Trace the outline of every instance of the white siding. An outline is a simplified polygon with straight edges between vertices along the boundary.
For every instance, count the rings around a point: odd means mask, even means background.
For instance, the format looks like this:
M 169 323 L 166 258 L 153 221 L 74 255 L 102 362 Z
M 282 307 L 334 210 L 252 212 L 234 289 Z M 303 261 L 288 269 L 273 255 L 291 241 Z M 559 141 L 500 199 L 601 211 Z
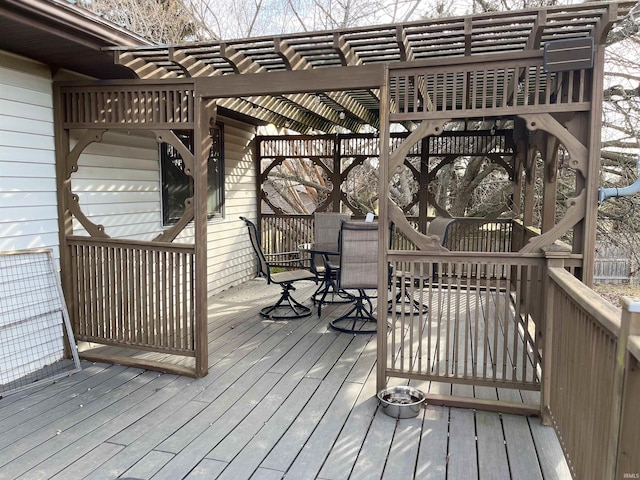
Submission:
M 0 250 L 53 247 L 55 259 L 59 259 L 59 252 L 51 75 L 48 67 L 0 52 Z M 115 238 L 150 240 L 162 231 L 161 196 L 158 145 L 152 135 L 123 131 L 105 133 L 102 142 L 89 145 L 80 156 L 78 171 L 72 175 L 72 190 L 78 195 L 82 212 L 96 224 L 104 225 L 106 233 Z M 243 215 L 255 220 L 257 211 L 254 142 L 254 127 L 228 119 L 221 119 L 225 126 L 225 202 L 224 217 L 210 220 L 208 227 L 208 290 L 212 295 L 255 276 L 255 255 L 251 248 L 245 226 L 238 218 Z M 188 227 L 176 241 L 193 242 L 193 229 Z M 74 234 L 87 234 L 79 223 L 74 220 Z M 71 133 L 72 147 L 83 132 L 75 131 Z
M 78 171 L 72 175 L 72 186 L 74 193 L 78 194 L 83 213 L 95 223 L 104 225 L 106 233 L 113 237 L 146 240 L 150 240 L 162 231 L 160 178 L 158 145 L 153 137 L 124 132 L 107 132 L 101 142 L 92 144 L 86 148 L 80 158 Z M 214 294 L 255 276 L 255 255 L 251 248 L 244 223 L 239 220 L 240 214 L 256 219 L 256 188 L 254 142 L 254 130 L 251 126 L 227 119 L 220 119 L 224 122 L 225 174 L 225 200 L 224 217 L 211 219 L 208 224 L 208 294 Z M 191 224 L 177 238 L 177 242 L 193 242 L 193 229 Z M 74 226 L 78 234 L 85 234 L 79 223 L 75 221 Z M 74 144 L 79 136 L 79 132 L 74 135 Z
M 78 195 L 81 210 L 90 220 L 99 225 L 104 225 L 106 232 L 110 237 L 143 240 L 151 240 L 162 231 L 160 180 L 158 145 L 153 135 L 111 131 L 104 134 L 101 142 L 90 144 L 83 152 L 78 161 L 78 171 L 72 174 L 72 191 Z M 81 235 L 86 234 L 78 221 L 74 221 L 74 233 Z M 75 144 L 82 132 L 72 132 L 72 146 Z
M 59 259 L 59 248 L 56 195 L 55 162 L 51 75 L 48 67 L 31 61 L 0 52 L 0 251 L 8 251 L 35 248 L 53 248 L 54 258 Z
M 225 198 L 224 221 L 210 221 L 208 229 L 208 285 L 210 293 L 215 293 L 255 277 L 256 269 L 256 256 L 252 249 L 245 224 L 238 217 L 242 215 L 255 220 L 257 211 L 256 190 L 256 180 L 254 128 L 237 122 L 226 121 L 224 129 L 225 167 Z
M 256 273 L 256 257 L 251 246 L 245 224 L 238 218 L 242 215 L 255 220 L 257 215 L 254 127 L 221 117 L 220 121 L 224 124 L 225 198 L 224 217 L 211 219 L 208 224 L 207 236 L 208 242 L 208 258 L 207 263 L 208 291 L 211 296 L 254 277 Z M 188 228 L 180 235 L 179 240 L 193 241 L 193 230 Z

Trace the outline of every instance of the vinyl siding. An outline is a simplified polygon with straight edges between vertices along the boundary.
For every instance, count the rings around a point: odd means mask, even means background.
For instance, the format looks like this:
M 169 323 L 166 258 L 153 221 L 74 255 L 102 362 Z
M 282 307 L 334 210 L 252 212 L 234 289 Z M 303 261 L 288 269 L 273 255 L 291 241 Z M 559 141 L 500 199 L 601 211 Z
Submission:
M 0 52 L 0 182 L 0 250 L 14 250 L 32 248 L 52 248 L 57 261 L 59 252 L 51 74 L 46 66 Z M 82 211 L 92 222 L 104 226 L 107 234 L 115 238 L 150 240 L 163 231 L 158 144 L 152 134 L 119 131 L 105 133 L 101 142 L 90 144 L 80 155 L 78 171 L 72 175 L 72 190 L 78 197 Z M 208 221 L 208 292 L 214 294 L 255 276 L 255 255 L 251 247 L 245 227 L 239 216 L 246 216 L 255 220 L 257 213 L 254 141 L 254 127 L 234 120 L 220 118 L 224 124 L 225 168 L 225 197 L 224 216 Z M 176 241 L 193 243 L 193 228 L 189 225 Z M 74 219 L 74 234 L 86 236 L 86 230 Z M 72 148 L 84 132 L 72 131 L 71 141 Z
M 225 127 L 225 173 L 226 177 L 225 222 L 224 228 L 215 224 L 209 227 L 209 251 L 220 252 L 216 255 L 209 255 L 209 287 L 211 291 L 221 290 L 255 277 L 256 271 L 256 256 L 251 246 L 245 224 L 239 219 L 240 215 L 255 219 L 257 215 L 256 182 L 256 154 L 254 127 L 230 121 Z
M 0 52 L 0 251 L 7 251 L 37 248 L 52 248 L 55 260 L 59 260 L 59 246 L 56 197 L 55 159 L 52 96 L 52 80 L 48 67 L 31 61 Z
M 88 145 L 80 156 L 78 163 L 78 171 L 72 175 L 72 191 L 78 195 L 81 210 L 92 222 L 105 227 L 105 231 L 110 237 L 137 240 L 151 240 L 162 231 L 160 180 L 158 144 L 152 134 L 130 133 L 123 131 L 109 131 L 104 134 L 101 142 Z M 84 229 L 78 221 L 74 221 L 74 234 L 86 235 Z M 84 132 L 72 132 L 72 147 Z
M 80 157 L 78 171 L 72 175 L 72 189 L 78 196 L 83 213 L 96 224 L 104 225 L 106 233 L 112 237 L 145 240 L 151 240 L 162 231 L 160 178 L 158 145 L 153 137 L 124 132 L 106 132 L 101 143 L 94 143 L 88 146 Z M 225 204 L 223 217 L 208 220 L 208 293 L 215 294 L 255 276 L 255 255 L 250 245 L 244 224 L 239 219 L 240 214 L 255 218 L 256 212 L 254 136 L 253 127 L 227 119 L 220 119 L 224 122 L 225 172 Z M 175 241 L 193 243 L 193 225 L 188 225 Z M 87 234 L 78 222 L 74 222 L 74 228 L 77 234 Z M 72 138 L 77 141 L 81 132 L 77 132 Z

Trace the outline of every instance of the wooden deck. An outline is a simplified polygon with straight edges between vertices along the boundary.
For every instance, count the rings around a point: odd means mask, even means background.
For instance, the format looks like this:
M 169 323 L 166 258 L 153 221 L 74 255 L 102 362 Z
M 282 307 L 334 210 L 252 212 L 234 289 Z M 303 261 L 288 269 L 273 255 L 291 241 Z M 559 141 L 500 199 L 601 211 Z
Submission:
M 54 384 L 35 388 L 0 399 L 0 479 L 74 479 L 78 478 L 179 479 L 375 479 L 569 479 L 570 475 L 553 428 L 540 426 L 540 419 L 428 405 L 417 418 L 396 420 L 381 412 L 375 397 L 375 336 L 339 334 L 327 328 L 328 320 L 345 309 L 345 305 L 328 305 L 321 316 L 287 322 L 270 322 L 259 317 L 258 312 L 278 291 L 278 286 L 266 286 L 264 280 L 255 280 L 210 299 L 209 375 L 199 380 L 132 368 L 83 362 L 83 371 Z M 480 397 L 491 398 L 503 393 L 486 387 L 455 387 Z M 297 298 L 308 298 L 314 287 L 311 283 L 295 292 Z M 443 385 L 416 384 L 417 388 L 443 390 Z

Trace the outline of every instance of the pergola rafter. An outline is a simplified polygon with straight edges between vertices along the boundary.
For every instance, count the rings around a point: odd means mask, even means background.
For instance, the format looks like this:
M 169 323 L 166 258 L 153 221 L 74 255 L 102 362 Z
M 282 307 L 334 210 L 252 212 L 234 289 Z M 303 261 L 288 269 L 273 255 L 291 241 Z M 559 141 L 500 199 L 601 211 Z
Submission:
M 349 96 L 344 92 L 327 92 L 326 96 L 343 111 L 348 113 L 350 116 L 358 118 L 362 122 L 377 128 L 379 127 L 379 118 L 363 106 L 356 100 Z M 276 50 L 287 64 L 289 70 L 308 70 L 313 68 L 309 63 L 284 40 L 275 41 Z M 339 119 L 341 114 L 338 114 Z
M 327 131 L 332 131 L 335 125 L 340 125 L 351 130 L 358 130 L 358 125 L 352 119 L 346 117 L 342 118 L 339 112 L 321 103 L 314 96 L 304 93 L 299 94 L 287 94 L 283 95 L 284 99 L 306 112 L 312 122 L 312 114 L 328 125 L 323 128 L 318 128 Z M 226 44 L 220 44 L 220 54 L 233 68 L 236 73 L 241 74 L 256 74 L 266 72 L 266 69 L 241 52 Z

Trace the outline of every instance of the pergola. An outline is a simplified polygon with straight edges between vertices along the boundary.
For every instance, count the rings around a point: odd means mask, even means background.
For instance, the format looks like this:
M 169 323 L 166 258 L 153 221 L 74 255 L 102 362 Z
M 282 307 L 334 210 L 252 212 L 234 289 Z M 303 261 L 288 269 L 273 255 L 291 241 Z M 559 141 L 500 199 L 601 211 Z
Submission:
M 541 233 L 512 252 L 506 269 L 544 257 L 543 250 L 572 230 L 571 271 L 589 285 L 593 269 L 603 87 L 604 42 L 612 27 L 629 13 L 635 1 L 590 3 L 350 29 L 216 42 L 165 46 L 112 48 L 116 63 L 133 71 L 138 79 L 55 83 L 56 139 L 62 266 L 66 293 L 76 307 L 82 304 L 85 320 L 76 312 L 76 336 L 196 357 L 196 370 L 178 369 L 181 373 L 207 374 L 207 318 L 206 260 L 207 253 L 206 160 L 211 142 L 209 131 L 218 111 L 241 120 L 268 122 L 304 133 L 345 131 L 358 132 L 366 127 L 380 134 L 379 199 L 389 199 L 388 181 L 416 142 L 443 134 L 450 121 L 511 119 L 514 154 L 508 159 L 518 198 L 523 197 L 523 225 L 531 225 L 536 151 L 545 161 Z M 152 131 L 159 142 L 168 142 L 180 152 L 194 185 L 194 194 L 181 220 L 150 243 L 109 239 L 102 226 L 93 224 L 83 213 L 70 185 L 81 151 L 110 129 Z M 93 302 L 98 290 L 116 280 L 113 270 L 96 271 L 97 259 L 116 260 L 134 270 L 148 258 L 158 259 L 158 272 L 139 271 L 139 277 L 158 275 L 173 280 L 174 287 L 158 294 L 160 283 L 133 282 L 113 294 L 137 303 L 129 310 L 130 325 L 139 322 L 127 338 L 107 338 L 110 332 L 81 322 L 102 321 Z M 387 263 L 432 260 L 434 255 L 451 255 L 436 240 L 413 228 L 400 208 L 390 200 L 379 202 L 380 224 L 393 223 L 418 249 L 410 254 L 389 248 L 388 228 L 379 229 L 379 291 L 385 290 Z M 564 146 L 576 175 L 576 188 L 563 218 L 556 220 L 556 183 L 558 145 Z M 136 313 L 148 308 L 145 298 L 173 306 L 163 339 L 147 337 Z M 382 385 L 393 368 L 388 368 L 385 332 L 380 328 L 378 342 L 378 383 Z M 171 243 L 187 224 L 195 225 L 194 244 Z M 190 153 L 173 131 L 192 130 L 195 148 Z M 402 127 L 408 137 L 390 152 L 391 131 Z M 73 236 L 72 219 L 79 221 L 91 237 Z M 73 148 L 68 137 L 71 128 L 86 132 Z M 93 283 L 82 280 L 97 275 L 101 279 Z

